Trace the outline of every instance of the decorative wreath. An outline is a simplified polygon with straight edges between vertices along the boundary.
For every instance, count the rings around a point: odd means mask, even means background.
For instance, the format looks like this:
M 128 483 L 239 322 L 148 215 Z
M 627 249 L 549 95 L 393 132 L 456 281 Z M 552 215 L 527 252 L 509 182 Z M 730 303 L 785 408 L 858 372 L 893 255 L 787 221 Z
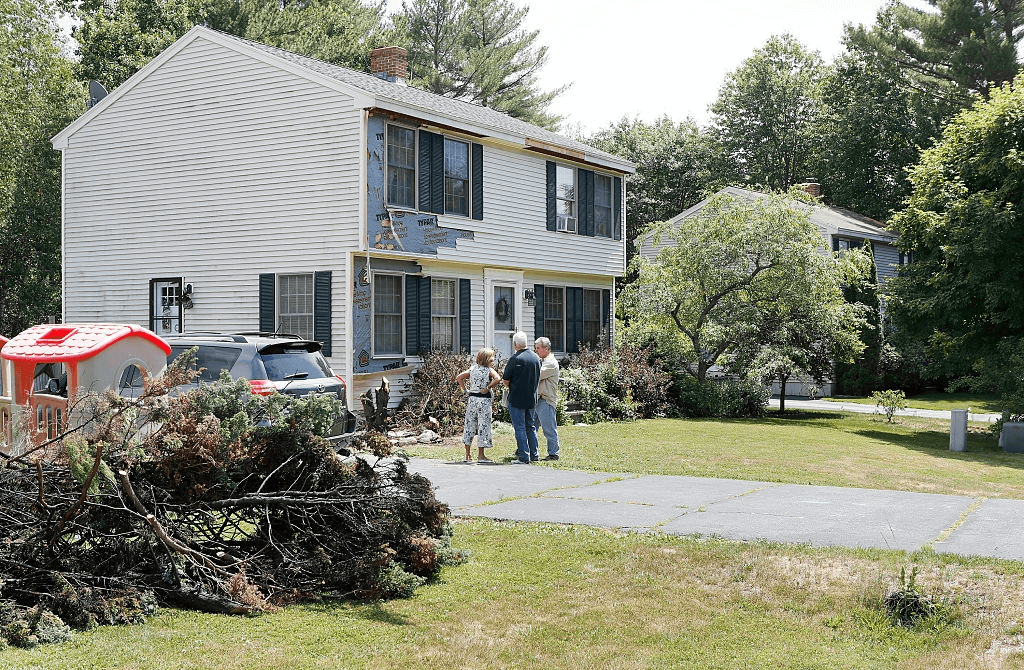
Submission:
M 498 321 L 502 322 L 508 319 L 510 312 L 510 307 L 506 298 L 502 296 L 496 304 L 495 309 L 495 316 Z

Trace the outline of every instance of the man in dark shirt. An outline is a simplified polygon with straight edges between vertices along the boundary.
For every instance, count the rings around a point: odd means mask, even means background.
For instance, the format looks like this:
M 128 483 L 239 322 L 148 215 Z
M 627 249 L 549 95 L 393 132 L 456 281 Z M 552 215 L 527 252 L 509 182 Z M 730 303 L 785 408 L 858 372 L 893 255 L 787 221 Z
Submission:
M 539 357 L 527 348 L 527 335 L 522 331 L 514 333 L 512 341 L 515 351 L 504 368 L 503 381 L 508 388 L 509 400 L 508 407 L 517 443 L 517 453 L 513 464 L 528 464 L 539 459 L 534 413 L 541 366 Z

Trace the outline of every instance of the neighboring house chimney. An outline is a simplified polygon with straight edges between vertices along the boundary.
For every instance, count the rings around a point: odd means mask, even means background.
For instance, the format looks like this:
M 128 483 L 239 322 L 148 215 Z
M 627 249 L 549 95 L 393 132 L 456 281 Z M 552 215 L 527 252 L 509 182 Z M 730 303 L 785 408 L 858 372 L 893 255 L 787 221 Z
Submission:
M 810 178 L 803 183 L 797 185 L 797 187 L 804 191 L 813 197 L 817 198 L 821 196 L 821 188 L 816 179 Z
M 373 49 L 370 54 L 370 70 L 372 75 L 396 83 L 405 84 L 408 77 L 407 58 L 407 49 L 396 46 Z

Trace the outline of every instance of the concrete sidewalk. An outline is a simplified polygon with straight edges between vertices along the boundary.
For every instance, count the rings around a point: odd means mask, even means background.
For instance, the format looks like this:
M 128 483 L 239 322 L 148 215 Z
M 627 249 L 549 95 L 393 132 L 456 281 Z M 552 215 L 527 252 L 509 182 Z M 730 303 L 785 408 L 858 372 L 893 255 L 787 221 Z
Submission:
M 841 411 L 884 415 L 884 412 L 875 405 L 837 400 L 807 400 L 786 397 L 786 409 L 834 411 Z M 930 410 L 914 408 L 908 408 L 904 410 L 897 410 L 896 416 L 913 416 L 939 418 L 949 420 L 951 416 L 950 410 Z M 968 421 L 993 422 L 1000 418 L 1000 414 L 968 412 Z M 779 406 L 779 397 L 774 397 L 769 400 L 769 408 L 777 410 Z M 961 409 L 969 409 L 967 406 Z
M 630 531 L 654 531 L 677 535 L 714 535 L 733 540 L 757 540 L 857 548 L 876 548 L 912 551 L 931 546 L 936 552 L 1024 560 L 1024 535 L 1018 532 L 1024 513 L 1024 501 L 890 491 L 673 476 L 654 476 L 566 470 L 537 464 L 527 467 L 498 463 L 489 465 L 412 458 L 409 468 L 431 479 L 438 498 L 450 506 L 454 515 L 586 525 Z

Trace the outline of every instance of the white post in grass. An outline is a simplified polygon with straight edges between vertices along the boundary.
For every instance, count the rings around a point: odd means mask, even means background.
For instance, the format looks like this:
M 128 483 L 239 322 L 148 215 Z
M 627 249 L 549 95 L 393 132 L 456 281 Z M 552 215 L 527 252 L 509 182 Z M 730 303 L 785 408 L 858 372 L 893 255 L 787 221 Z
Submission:
M 956 452 L 962 452 L 966 451 L 967 420 L 968 414 L 968 410 L 959 409 L 951 410 L 950 435 L 950 450 Z

